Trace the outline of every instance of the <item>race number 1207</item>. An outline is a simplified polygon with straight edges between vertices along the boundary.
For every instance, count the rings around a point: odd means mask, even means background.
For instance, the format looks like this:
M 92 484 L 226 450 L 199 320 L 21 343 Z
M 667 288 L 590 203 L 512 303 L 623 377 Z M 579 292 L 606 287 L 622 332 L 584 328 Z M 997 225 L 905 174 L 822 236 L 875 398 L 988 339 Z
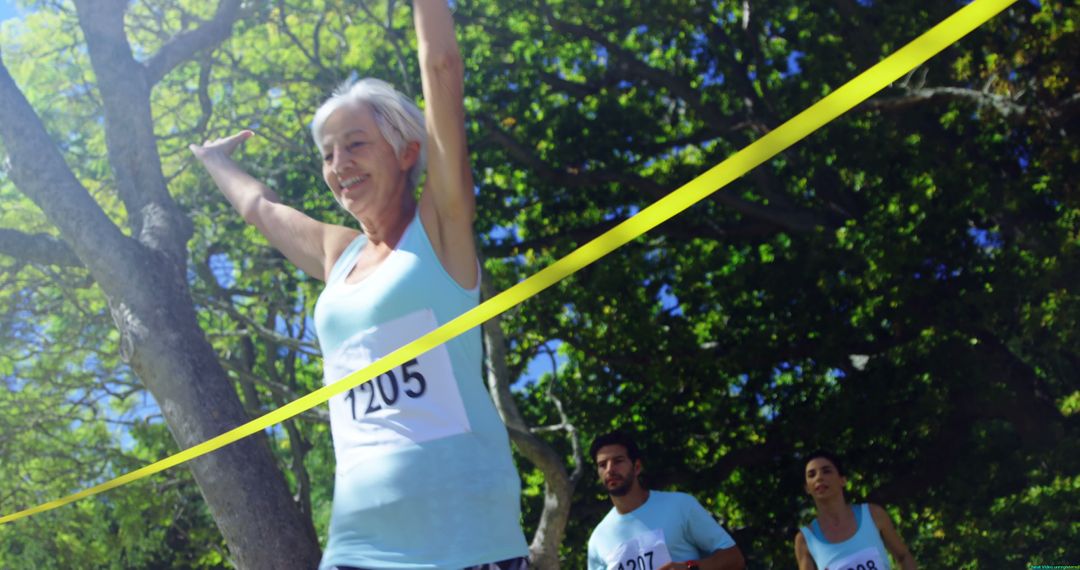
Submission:
M 619 564 L 614 570 L 654 570 L 653 563 L 653 552 L 649 551 L 635 557 L 629 558 L 619 563 Z

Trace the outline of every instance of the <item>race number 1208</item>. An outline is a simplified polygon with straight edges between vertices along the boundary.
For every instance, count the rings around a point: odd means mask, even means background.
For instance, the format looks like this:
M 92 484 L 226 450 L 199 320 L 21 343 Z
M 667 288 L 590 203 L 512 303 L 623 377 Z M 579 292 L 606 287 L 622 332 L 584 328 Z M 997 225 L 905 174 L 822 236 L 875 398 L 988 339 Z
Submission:
M 844 567 L 844 568 L 840 570 L 879 570 L 874 560 L 868 560 L 864 563 L 859 563 L 849 566 Z

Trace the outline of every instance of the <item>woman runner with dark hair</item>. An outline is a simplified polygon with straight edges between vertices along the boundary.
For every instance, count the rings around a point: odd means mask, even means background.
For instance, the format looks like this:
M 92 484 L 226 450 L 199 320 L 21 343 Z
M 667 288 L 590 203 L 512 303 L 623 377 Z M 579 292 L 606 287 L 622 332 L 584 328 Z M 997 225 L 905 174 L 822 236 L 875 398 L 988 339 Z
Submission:
M 907 546 L 897 532 L 889 515 L 881 506 L 868 503 L 849 505 L 844 497 L 844 488 L 847 481 L 841 460 L 829 451 L 816 451 L 808 456 L 804 471 L 804 490 L 814 499 L 817 515 L 810 525 L 801 528 L 794 538 L 794 545 L 799 570 L 889 570 L 891 566 L 887 557 L 890 552 L 903 570 L 915 570 L 916 563 Z

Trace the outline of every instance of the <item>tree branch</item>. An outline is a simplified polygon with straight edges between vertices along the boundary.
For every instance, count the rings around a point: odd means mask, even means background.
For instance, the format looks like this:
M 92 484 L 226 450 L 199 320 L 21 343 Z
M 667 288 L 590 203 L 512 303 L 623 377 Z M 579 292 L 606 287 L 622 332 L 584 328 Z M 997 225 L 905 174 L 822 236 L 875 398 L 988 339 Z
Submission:
M 706 224 L 698 223 L 691 217 L 680 218 L 679 223 L 665 223 L 649 231 L 650 236 L 661 236 L 670 240 L 683 242 L 695 239 L 706 238 L 726 240 L 763 239 L 783 231 L 783 228 L 773 224 L 755 221 L 745 221 L 729 225 Z M 521 252 L 531 249 L 544 249 L 563 241 L 585 243 L 628 219 L 619 217 L 589 226 L 570 228 L 556 234 L 539 237 L 523 241 L 508 240 L 490 244 L 482 248 L 485 256 L 491 258 L 504 258 L 517 255 Z
M 875 63 L 880 50 L 879 43 L 874 37 L 877 24 L 872 12 L 855 0 L 833 0 L 834 6 L 840 16 L 840 20 L 849 24 L 845 27 L 847 31 L 844 36 L 848 41 L 853 41 L 854 45 L 848 51 L 860 69 L 867 69 Z
M 177 66 L 193 58 L 196 53 L 205 49 L 215 47 L 228 37 L 239 14 L 241 0 L 220 0 L 218 8 L 212 19 L 205 22 L 195 29 L 177 35 L 145 63 L 146 83 L 153 86 Z
M 904 89 L 900 96 L 874 98 L 859 106 L 859 110 L 901 111 L 919 104 L 935 101 L 966 101 L 974 103 L 981 108 L 989 107 L 1006 119 L 1022 119 L 1029 114 L 1031 108 L 1019 104 L 1012 98 L 974 89 L 958 87 L 917 87 Z
M 951 410 L 937 431 L 937 436 L 928 447 L 921 447 L 918 451 L 918 462 L 910 468 L 901 470 L 906 476 L 896 478 L 869 493 L 867 499 L 875 503 L 894 504 L 939 486 L 947 480 L 955 465 L 969 446 L 969 436 L 972 418 L 964 412 L 957 393 L 951 393 L 950 398 Z
M 544 506 L 536 532 L 530 545 L 530 564 L 536 568 L 555 569 L 559 568 L 559 547 L 563 540 L 571 506 L 574 484 L 567 473 L 563 460 L 555 450 L 542 439 L 530 432 L 510 392 L 510 379 L 506 363 L 506 341 L 497 317 L 482 326 L 485 351 L 485 364 L 487 385 L 499 413 L 507 427 L 510 437 L 524 456 L 543 472 L 545 481 Z M 484 298 L 490 298 L 494 293 L 489 275 L 483 275 L 481 285 Z
M 288 19 L 284 0 L 278 0 L 278 25 L 293 44 L 316 69 L 320 84 L 325 83 L 331 83 L 336 73 L 326 67 L 322 61 L 319 35 L 324 24 L 326 16 L 324 11 L 319 13 L 318 19 L 312 31 L 312 50 L 309 51 L 288 25 Z
M 241 335 L 254 334 L 266 341 L 273 344 L 313 356 L 317 356 L 321 354 L 317 346 L 279 333 L 266 327 L 244 315 L 229 303 L 207 295 L 204 300 L 207 304 L 223 310 L 233 318 L 247 325 L 248 329 L 237 333 Z M 211 332 L 207 336 L 214 336 Z
M 24 262 L 69 267 L 83 267 L 82 263 L 68 245 L 60 239 L 50 235 L 41 233 L 33 234 L 28 234 L 14 230 L 0 228 L 0 253 L 14 258 Z
M 545 345 L 544 350 L 548 355 L 551 361 L 552 373 L 552 378 L 547 387 L 546 396 L 554 405 L 560 418 L 560 429 L 566 431 L 571 442 L 572 453 L 574 461 L 574 468 L 570 475 L 571 486 L 575 486 L 584 473 L 585 459 L 578 430 L 565 411 L 562 401 L 554 394 L 554 389 L 558 382 L 558 369 L 555 351 Z
M 186 257 L 186 243 L 193 233 L 193 226 L 168 193 L 162 172 L 150 102 L 151 87 L 145 69 L 135 60 L 124 29 L 124 12 L 126 3 L 113 0 L 76 0 L 75 5 L 104 107 L 106 143 L 117 191 L 126 208 L 132 235 L 144 246 L 181 264 Z
M 546 19 L 555 31 L 569 35 L 588 39 L 604 47 L 611 60 L 610 69 L 623 74 L 627 78 L 636 78 L 667 89 L 672 95 L 683 101 L 693 109 L 702 120 L 721 130 L 729 130 L 742 121 L 737 121 L 716 111 L 716 107 L 704 104 L 701 97 L 701 90 L 692 86 L 690 82 L 665 70 L 654 67 L 640 60 L 631 52 L 606 38 L 601 30 L 588 26 L 580 25 L 561 20 L 556 17 L 548 4 L 544 1 L 542 8 Z
M 199 120 L 194 128 L 194 132 L 201 138 L 206 129 L 213 114 L 213 105 L 209 93 L 209 87 L 213 65 L 211 58 L 205 58 L 200 64 L 200 68 L 198 88 L 198 97 L 201 113 Z
M 245 381 L 264 386 L 280 401 L 292 402 L 304 395 L 297 393 L 288 386 L 254 374 L 246 369 L 242 363 L 238 363 L 222 358 L 222 363 L 225 369 L 232 372 Z M 314 407 L 295 417 L 309 421 L 329 425 L 329 413 L 321 407 Z
M 669 190 L 649 179 L 622 172 L 604 171 L 570 172 L 558 170 L 543 161 L 498 126 L 493 118 L 480 116 L 476 119 L 486 128 L 489 138 L 498 143 L 513 157 L 538 174 L 562 186 L 575 187 L 615 183 L 634 189 L 651 200 L 657 200 L 667 195 Z M 793 232 L 807 232 L 821 226 L 832 227 L 832 223 L 826 218 L 808 210 L 779 208 L 748 201 L 729 192 L 722 191 L 711 194 L 710 199 L 745 216 L 770 223 Z
M 74 176 L 36 113 L 17 86 L 0 57 L 0 136 L 9 155 L 9 176 L 17 188 L 34 202 L 57 228 L 73 252 L 92 272 L 99 283 L 122 290 L 129 277 L 113 269 L 112 256 L 131 250 L 134 244 L 122 234 Z
M 979 342 L 973 348 L 991 364 L 991 369 L 1000 371 L 999 379 L 1009 388 L 1013 397 L 994 411 L 1012 424 L 1026 446 L 1034 450 L 1040 450 L 1060 442 L 1064 436 L 1065 419 L 1053 398 L 1047 391 L 1033 369 L 1010 350 L 1008 346 L 989 331 L 982 330 L 975 332 Z

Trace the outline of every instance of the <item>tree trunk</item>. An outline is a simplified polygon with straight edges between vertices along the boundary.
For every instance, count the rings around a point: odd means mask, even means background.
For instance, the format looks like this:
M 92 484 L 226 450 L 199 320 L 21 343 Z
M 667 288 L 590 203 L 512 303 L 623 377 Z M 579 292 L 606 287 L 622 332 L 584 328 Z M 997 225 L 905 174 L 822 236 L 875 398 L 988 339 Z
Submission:
M 172 67 L 226 38 L 237 13 L 239 1 L 223 0 L 216 17 L 194 32 L 178 36 L 144 66 L 134 59 L 123 28 L 124 0 L 79 0 L 76 5 L 105 107 L 106 138 L 117 191 L 127 210 L 130 238 L 114 225 L 72 173 L 42 123 L 0 60 L 0 136 L 9 155 L 11 181 L 40 207 L 106 295 L 122 337 L 122 355 L 156 400 L 178 445 L 185 449 L 248 421 L 235 390 L 199 326 L 187 283 L 186 242 L 192 236 L 191 224 L 169 196 L 156 149 L 149 95 L 154 83 Z M 312 522 L 293 501 L 286 482 L 271 453 L 264 434 L 258 434 L 191 462 L 190 467 L 239 568 L 307 569 L 316 567 L 321 556 Z
M 560 566 L 559 550 L 564 537 L 569 516 L 573 492 L 581 473 L 580 456 L 578 466 L 573 475 L 568 474 L 564 460 L 548 443 L 530 431 L 515 403 L 509 388 L 511 381 L 509 370 L 506 363 L 506 342 L 497 317 L 483 325 L 483 336 L 486 360 L 485 364 L 488 387 L 499 413 L 507 427 L 510 437 L 520 452 L 544 474 L 544 505 L 539 523 L 530 546 L 530 562 L 534 567 L 544 570 L 557 570 Z M 482 285 L 484 299 L 492 297 L 490 279 L 485 274 Z

